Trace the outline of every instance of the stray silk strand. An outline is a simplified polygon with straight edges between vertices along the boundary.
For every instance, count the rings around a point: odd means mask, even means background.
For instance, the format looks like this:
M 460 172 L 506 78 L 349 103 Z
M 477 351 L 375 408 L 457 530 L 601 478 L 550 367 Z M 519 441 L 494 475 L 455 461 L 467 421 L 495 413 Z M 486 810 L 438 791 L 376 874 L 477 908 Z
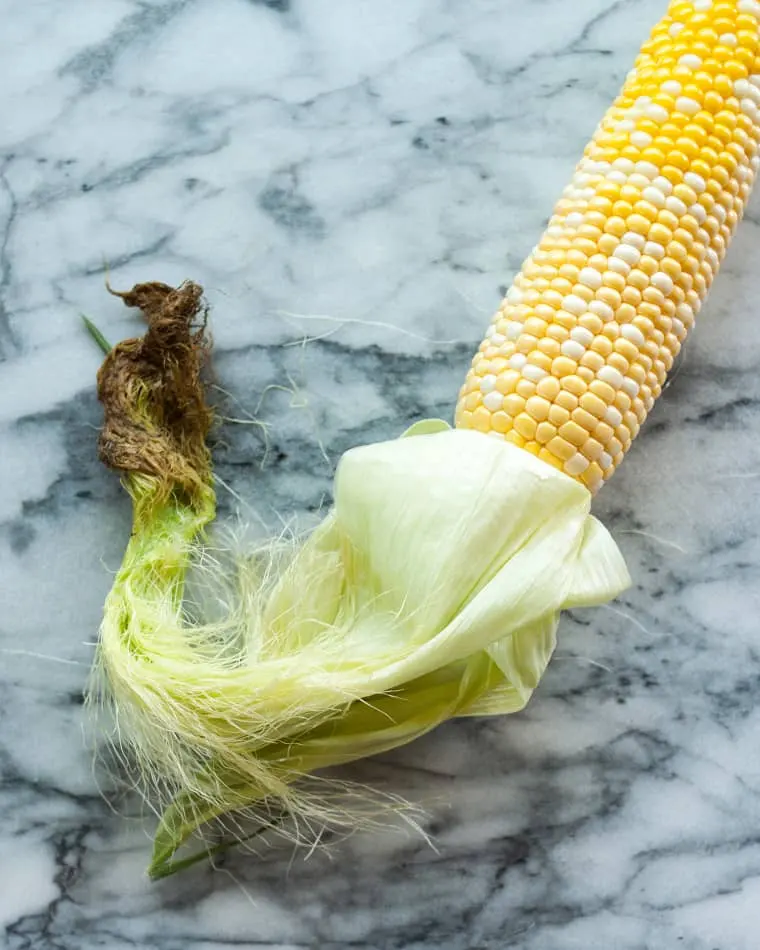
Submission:
M 213 418 L 205 400 L 203 377 L 210 350 L 200 287 L 189 282 L 176 290 L 163 284 L 141 284 L 119 297 L 143 312 L 149 326 L 144 337 L 109 348 L 97 380 L 105 418 L 98 449 L 103 463 L 121 472 L 133 505 L 133 530 L 104 611 L 89 704 L 109 710 L 117 758 L 136 769 L 142 790 L 163 809 L 149 873 L 155 878 L 176 872 L 208 853 L 176 858 L 177 851 L 199 828 L 219 822 L 230 831 L 221 848 L 244 838 L 232 816 L 242 814 L 254 822 L 253 841 L 280 834 L 308 844 L 319 840 L 323 828 L 375 827 L 391 811 L 418 828 L 418 811 L 396 797 L 318 777 L 313 773 L 406 744 L 451 717 L 515 712 L 526 704 L 552 654 L 560 610 L 608 601 L 629 583 L 616 545 L 589 514 L 590 496 L 583 486 L 509 446 L 432 421 L 417 425 L 402 439 L 350 451 L 342 458 L 336 477 L 334 509 L 306 540 L 286 533 L 240 554 L 206 546 L 206 529 L 215 517 L 214 476 L 206 440 Z M 493 522 L 507 526 L 494 534 Z

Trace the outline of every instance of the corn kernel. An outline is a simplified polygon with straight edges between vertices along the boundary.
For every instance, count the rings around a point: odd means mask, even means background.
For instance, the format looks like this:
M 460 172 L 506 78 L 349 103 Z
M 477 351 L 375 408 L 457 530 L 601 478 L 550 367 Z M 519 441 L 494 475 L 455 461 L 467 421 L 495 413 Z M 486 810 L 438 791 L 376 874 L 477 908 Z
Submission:
M 481 406 L 473 412 L 473 427 L 477 430 L 483 432 L 488 432 L 491 427 L 491 413 L 483 406 Z
M 557 428 L 549 422 L 543 421 L 538 424 L 535 437 L 537 442 L 544 446 L 553 439 L 557 434 Z
M 583 428 L 587 433 L 593 430 L 597 426 L 598 420 L 580 406 L 571 413 L 571 420 L 575 423 Z
M 561 380 L 561 388 L 567 391 L 577 397 L 580 397 L 588 388 L 586 383 L 577 374 L 572 374 L 564 377 Z M 579 371 L 576 368 L 576 373 Z
M 524 410 L 525 401 L 522 397 L 515 393 L 505 396 L 503 403 L 503 408 L 510 416 L 514 417 Z
M 571 393 L 563 389 L 557 396 L 555 402 L 556 405 L 570 412 L 571 412 L 578 406 L 578 397 Z
M 570 411 L 567 409 L 555 403 L 550 408 L 548 416 L 549 421 L 555 426 L 558 427 L 566 423 L 570 420 Z
M 513 427 L 513 421 L 511 416 L 507 413 L 501 410 L 500 410 L 493 413 L 491 420 L 491 425 L 494 431 L 502 434 L 508 432 Z
M 540 396 L 536 395 L 530 397 L 526 403 L 525 409 L 536 422 L 544 421 L 548 418 L 551 407 L 551 403 L 546 399 Z
M 555 359 L 552 364 L 552 372 L 554 376 L 561 377 L 573 374 L 577 367 L 577 362 L 566 356 L 560 356 Z
M 582 446 L 588 437 L 588 433 L 583 427 L 572 421 L 568 421 L 558 431 L 559 436 L 572 444 L 579 447 Z
M 529 440 L 534 438 L 536 432 L 537 424 L 535 420 L 526 412 L 521 412 L 514 420 L 513 427 L 520 435 Z
M 549 451 L 559 459 L 566 462 L 576 454 L 576 447 L 572 444 L 568 442 L 558 435 L 549 442 L 546 447 Z

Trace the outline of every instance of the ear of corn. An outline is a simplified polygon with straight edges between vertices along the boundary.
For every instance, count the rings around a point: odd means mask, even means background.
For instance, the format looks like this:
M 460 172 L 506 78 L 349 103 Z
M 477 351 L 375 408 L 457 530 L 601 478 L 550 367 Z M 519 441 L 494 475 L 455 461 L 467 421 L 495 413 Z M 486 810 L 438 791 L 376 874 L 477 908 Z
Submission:
M 486 432 L 527 450 L 595 491 L 615 471 L 661 391 L 678 352 L 701 307 L 744 210 L 757 171 L 760 134 L 760 4 L 754 0 L 675 0 L 642 48 L 622 90 L 594 134 L 541 239 L 521 269 L 486 334 L 461 393 L 456 416 L 457 426 Z
M 99 653 L 105 695 L 116 713 L 118 738 L 144 767 L 148 786 L 166 787 L 175 797 L 158 831 L 152 873 L 158 877 L 188 865 L 172 857 L 194 828 L 212 818 L 246 806 L 268 826 L 273 810 L 302 819 L 352 824 L 333 802 L 301 794 L 292 785 L 310 771 L 404 744 L 452 716 L 514 712 L 526 703 L 550 659 L 561 610 L 606 602 L 630 581 L 614 541 L 590 515 L 591 494 L 613 473 L 659 394 L 685 335 L 694 321 L 744 209 L 758 166 L 760 1 L 678 0 L 651 35 L 615 103 L 597 130 L 541 241 L 516 278 L 473 363 L 457 407 L 458 432 L 436 421 L 417 424 L 402 440 L 353 449 L 342 458 L 336 478 L 334 511 L 296 554 L 265 547 L 242 561 L 233 606 L 220 622 L 191 624 L 182 602 L 186 570 L 215 502 L 204 439 L 208 414 L 198 392 L 190 414 L 182 391 L 189 365 L 194 383 L 203 342 L 189 331 L 199 296 L 192 290 L 184 334 L 167 333 L 166 313 L 154 315 L 142 383 L 131 388 L 139 424 L 130 429 L 140 453 L 126 451 L 122 413 L 103 440 L 110 463 L 129 470 L 128 482 L 135 504 L 134 534 L 105 609 Z M 135 342 L 118 346 L 107 362 L 134 365 Z M 123 410 L 123 385 L 100 387 Z

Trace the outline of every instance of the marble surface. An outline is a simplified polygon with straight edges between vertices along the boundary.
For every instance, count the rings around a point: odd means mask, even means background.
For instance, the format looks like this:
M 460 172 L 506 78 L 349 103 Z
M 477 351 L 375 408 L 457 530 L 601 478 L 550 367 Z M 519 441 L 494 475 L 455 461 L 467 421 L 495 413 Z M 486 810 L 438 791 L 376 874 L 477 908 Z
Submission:
M 426 806 L 434 849 L 418 837 L 393 831 L 354 837 L 313 854 L 241 855 L 154 886 L 144 876 L 152 821 L 93 769 L 81 699 L 104 596 L 128 535 L 129 507 L 116 479 L 96 462 L 98 353 L 79 325 L 84 311 L 114 340 L 135 333 L 136 319 L 104 291 L 105 264 L 117 288 L 148 279 L 203 282 L 213 309 L 217 379 L 228 420 L 215 450 L 225 515 L 313 513 L 329 498 L 331 473 L 342 450 L 360 441 L 393 436 L 421 415 L 449 416 L 463 373 L 505 285 L 532 244 L 594 125 L 615 93 L 664 0 L 190 0 L 4 1 L 0 55 L 0 918 L 7 950 L 294 948 L 604 950 L 756 950 L 760 896 L 760 401 L 757 240 L 760 221 L 755 201 L 668 390 L 622 469 L 595 504 L 628 558 L 635 585 L 615 606 L 565 617 L 557 657 L 528 710 L 508 720 L 454 722 L 414 746 L 357 767 L 353 774 Z

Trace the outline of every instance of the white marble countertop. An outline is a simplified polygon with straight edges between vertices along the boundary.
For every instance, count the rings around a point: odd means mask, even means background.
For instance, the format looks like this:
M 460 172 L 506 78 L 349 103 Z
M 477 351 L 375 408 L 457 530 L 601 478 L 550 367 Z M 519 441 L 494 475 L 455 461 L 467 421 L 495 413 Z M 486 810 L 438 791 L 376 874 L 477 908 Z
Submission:
M 328 495 L 335 462 L 346 446 L 393 435 L 423 415 L 450 416 L 461 379 L 504 285 L 534 242 L 582 147 L 619 87 L 647 30 L 664 11 L 664 0 L 122 0 L 6 3 L 0 40 L 0 734 L 0 921 L 7 950 L 215 950 L 219 948 L 415 950 L 643 950 L 757 950 L 760 897 L 760 350 L 757 202 L 752 206 L 670 386 L 619 473 L 594 504 L 627 556 L 635 586 L 613 607 L 564 617 L 557 656 L 529 709 L 510 719 L 453 722 L 412 747 L 356 767 L 356 774 L 426 806 L 435 850 L 412 834 L 363 834 L 314 854 L 231 855 L 219 871 L 204 866 L 158 885 L 145 878 L 151 824 L 128 799 L 106 804 L 83 733 L 82 695 L 105 594 L 127 538 L 130 508 L 117 480 L 96 461 L 98 353 L 78 322 L 80 311 L 92 316 L 112 340 L 134 334 L 139 323 L 104 290 L 104 261 L 118 288 L 143 280 L 199 280 L 211 302 L 217 378 L 237 419 L 256 417 L 269 428 L 229 422 L 216 449 L 217 471 L 237 496 L 266 514 L 315 511 Z M 240 508 L 232 495 L 222 496 L 223 515 Z

